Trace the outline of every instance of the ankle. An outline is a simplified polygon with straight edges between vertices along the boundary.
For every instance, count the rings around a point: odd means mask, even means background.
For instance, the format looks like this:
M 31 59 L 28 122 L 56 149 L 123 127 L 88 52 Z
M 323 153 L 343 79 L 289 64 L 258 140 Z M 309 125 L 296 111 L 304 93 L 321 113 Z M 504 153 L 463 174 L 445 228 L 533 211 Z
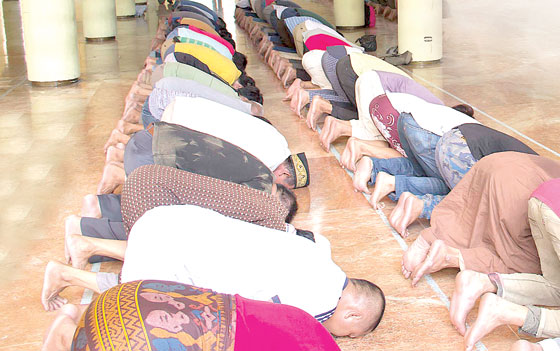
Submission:
M 461 255 L 460 250 L 446 245 L 446 255 L 445 253 L 446 268 L 459 268 L 460 266 L 460 259 Z
M 59 275 L 61 280 L 62 281 L 67 284 L 70 284 L 73 278 L 71 271 L 72 268 L 68 266 L 64 265 L 60 265 Z

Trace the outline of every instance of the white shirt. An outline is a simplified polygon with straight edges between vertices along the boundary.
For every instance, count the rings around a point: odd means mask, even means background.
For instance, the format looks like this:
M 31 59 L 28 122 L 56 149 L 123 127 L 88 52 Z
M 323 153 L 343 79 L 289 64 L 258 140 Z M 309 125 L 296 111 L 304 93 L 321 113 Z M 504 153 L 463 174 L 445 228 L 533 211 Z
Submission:
M 166 109 L 162 117 L 162 121 L 181 125 L 190 129 L 209 134 L 229 142 L 252 154 L 259 159 L 273 171 L 291 154 L 285 137 L 273 126 L 257 118 L 250 115 L 213 101 L 198 97 L 177 97 Z
M 145 213 L 135 224 L 130 233 L 121 276 L 122 283 L 142 279 L 169 280 L 211 289 L 221 293 L 238 294 L 244 297 L 264 301 L 271 300 L 298 307 L 315 316 L 332 312 L 336 307 L 346 281 L 346 274 L 332 261 L 329 240 L 315 233 L 317 244 L 305 238 L 230 218 L 208 209 L 190 205 L 157 207 Z
M 400 113 L 410 113 L 418 125 L 422 128 L 440 136 L 458 126 L 467 123 L 480 123 L 471 117 L 452 108 L 447 106 L 429 103 L 422 99 L 413 95 L 402 93 L 388 93 L 386 95 L 394 108 Z
M 378 74 L 374 71 L 370 71 L 361 75 L 356 82 L 356 100 L 359 120 L 351 120 L 352 132 L 352 136 L 364 140 L 382 140 L 384 139 L 370 115 L 369 106 L 372 100 L 378 96 L 385 93 L 394 108 L 399 113 L 410 113 L 418 125 L 422 128 L 437 135 L 441 136 L 448 131 L 460 125 L 467 123 L 481 123 L 467 115 L 447 106 L 430 103 L 412 94 L 385 92 Z
M 357 79 L 355 91 L 357 111 L 359 119 L 350 121 L 352 128 L 352 136 L 362 140 L 385 140 L 376 126 L 371 117 L 369 107 L 372 100 L 376 97 L 385 93 L 380 78 L 376 71 L 370 71 L 363 74 Z

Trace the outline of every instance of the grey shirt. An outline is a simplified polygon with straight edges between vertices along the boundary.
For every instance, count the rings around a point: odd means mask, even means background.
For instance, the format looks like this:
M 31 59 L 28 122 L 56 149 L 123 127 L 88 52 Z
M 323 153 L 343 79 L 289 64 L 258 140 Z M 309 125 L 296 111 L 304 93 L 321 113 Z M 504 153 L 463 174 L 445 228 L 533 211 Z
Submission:
M 180 96 L 199 97 L 217 102 L 245 113 L 251 114 L 251 104 L 240 99 L 222 93 L 205 85 L 193 80 L 189 80 L 176 77 L 167 77 L 158 81 L 155 86 L 149 97 L 149 103 L 150 111 L 155 118 L 160 120 L 166 107 L 171 103 L 176 96 Z

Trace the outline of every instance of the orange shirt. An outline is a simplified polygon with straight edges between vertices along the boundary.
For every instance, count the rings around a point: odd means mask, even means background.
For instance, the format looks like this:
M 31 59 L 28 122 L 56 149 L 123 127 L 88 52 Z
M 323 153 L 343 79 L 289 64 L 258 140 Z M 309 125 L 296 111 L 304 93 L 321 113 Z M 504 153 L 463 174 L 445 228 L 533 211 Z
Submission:
M 195 26 L 198 28 L 210 33 L 217 35 L 219 35 L 212 26 L 208 25 L 208 24 L 198 20 L 189 18 L 183 18 L 180 20 L 180 24 L 185 24 Z

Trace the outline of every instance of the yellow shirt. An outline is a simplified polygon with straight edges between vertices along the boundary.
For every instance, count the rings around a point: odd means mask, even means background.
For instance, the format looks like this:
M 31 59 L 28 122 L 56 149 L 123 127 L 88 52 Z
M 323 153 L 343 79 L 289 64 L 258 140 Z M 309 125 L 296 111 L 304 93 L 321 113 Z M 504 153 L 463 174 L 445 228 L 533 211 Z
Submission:
M 210 70 L 215 74 L 231 85 L 240 77 L 241 73 L 234 64 L 233 61 L 220 54 L 214 50 L 200 45 L 184 43 L 175 43 L 175 52 L 179 52 L 188 54 L 196 58 L 200 61 L 207 65 Z
M 406 77 L 411 78 L 408 74 L 403 71 L 395 66 L 381 59 L 371 55 L 360 53 L 351 53 L 350 56 L 351 65 L 354 71 L 359 78 L 363 73 L 374 70 L 394 73 L 402 75 Z

